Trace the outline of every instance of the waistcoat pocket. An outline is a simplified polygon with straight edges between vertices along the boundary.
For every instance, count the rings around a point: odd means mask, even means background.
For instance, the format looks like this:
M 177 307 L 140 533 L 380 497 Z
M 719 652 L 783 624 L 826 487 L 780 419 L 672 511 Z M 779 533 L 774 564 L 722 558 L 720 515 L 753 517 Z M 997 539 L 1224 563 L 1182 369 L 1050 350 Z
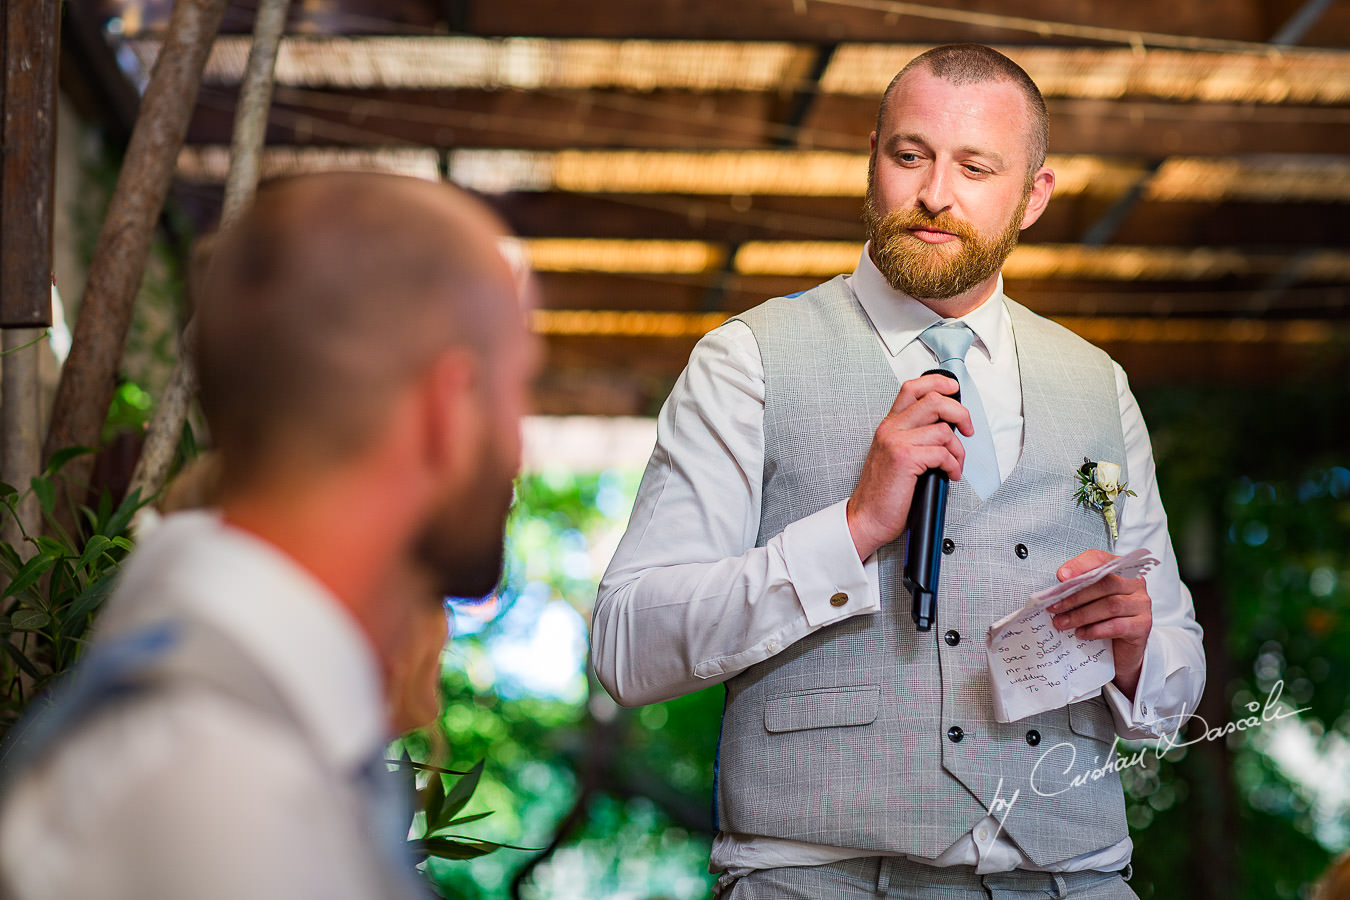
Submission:
M 869 725 L 877 718 L 879 703 L 879 685 L 864 685 L 827 688 L 793 692 L 767 700 L 764 713 L 764 724 L 767 731 L 777 733 L 823 728 Z

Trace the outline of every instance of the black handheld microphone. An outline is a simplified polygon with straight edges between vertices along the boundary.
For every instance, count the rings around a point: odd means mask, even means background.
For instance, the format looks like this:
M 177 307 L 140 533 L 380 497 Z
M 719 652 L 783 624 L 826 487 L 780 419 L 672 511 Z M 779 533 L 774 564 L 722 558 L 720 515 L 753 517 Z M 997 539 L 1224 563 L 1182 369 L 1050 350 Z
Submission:
M 917 631 L 929 631 L 936 620 L 936 601 L 940 569 L 949 478 L 942 469 L 929 469 L 918 477 L 908 518 L 908 538 L 903 580 L 912 597 L 912 614 Z M 923 375 L 940 374 L 957 381 L 956 375 L 947 370 L 938 368 L 925 371 Z M 953 396 L 959 403 L 960 389 Z

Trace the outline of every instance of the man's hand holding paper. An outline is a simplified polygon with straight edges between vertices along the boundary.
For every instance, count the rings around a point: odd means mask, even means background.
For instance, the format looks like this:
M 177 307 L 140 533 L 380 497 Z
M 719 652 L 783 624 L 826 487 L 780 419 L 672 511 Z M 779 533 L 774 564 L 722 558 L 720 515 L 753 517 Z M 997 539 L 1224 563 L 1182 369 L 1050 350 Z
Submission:
M 1113 682 L 1124 694 L 1132 699 L 1141 672 L 1144 654 L 1152 624 L 1152 604 L 1143 575 L 1158 560 L 1142 558 L 1137 565 L 1124 562 L 1136 556 L 1148 557 L 1147 551 L 1140 550 L 1125 557 L 1118 557 L 1094 548 L 1083 553 L 1063 565 L 1056 575 L 1065 584 L 1114 560 L 1120 560 L 1122 567 L 1090 582 L 1072 594 L 1051 604 L 1046 610 L 1054 615 L 1053 625 L 1060 630 L 1072 630 L 1079 639 L 1110 639 L 1116 672 Z
M 1001 722 L 1015 721 L 1035 713 L 1057 708 L 1093 695 L 1110 680 L 1126 694 L 1132 694 L 1137 684 L 1151 623 L 1151 602 L 1142 577 L 1157 561 L 1142 548 L 1120 558 L 1095 549 L 1079 555 L 1058 570 L 1061 583 L 1032 595 L 1025 606 L 989 627 L 987 651 L 996 717 Z

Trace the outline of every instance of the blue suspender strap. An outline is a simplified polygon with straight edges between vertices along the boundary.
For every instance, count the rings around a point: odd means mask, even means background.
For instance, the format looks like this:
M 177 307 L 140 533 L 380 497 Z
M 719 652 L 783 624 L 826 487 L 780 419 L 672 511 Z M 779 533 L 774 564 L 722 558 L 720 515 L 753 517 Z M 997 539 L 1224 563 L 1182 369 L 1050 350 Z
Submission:
M 0 794 L 11 784 L 19 772 L 47 754 L 53 744 L 68 731 L 90 718 L 97 710 L 113 701 L 126 698 L 145 689 L 151 682 L 149 674 L 181 641 L 180 628 L 173 623 L 163 622 L 118 638 L 96 643 L 67 675 L 56 683 L 48 696 L 36 698 L 24 718 L 14 726 L 0 747 Z

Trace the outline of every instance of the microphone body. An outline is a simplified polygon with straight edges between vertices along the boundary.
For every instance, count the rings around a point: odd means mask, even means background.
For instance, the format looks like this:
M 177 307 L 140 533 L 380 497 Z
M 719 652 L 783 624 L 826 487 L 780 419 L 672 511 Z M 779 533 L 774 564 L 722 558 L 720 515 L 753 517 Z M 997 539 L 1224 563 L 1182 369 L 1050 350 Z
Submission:
M 912 597 L 912 615 L 917 631 L 930 631 L 936 619 L 936 607 L 949 480 L 947 474 L 939 469 L 929 469 L 918 477 L 908 518 L 907 543 L 903 580 Z M 941 374 L 956 380 L 954 373 L 944 369 L 932 369 L 923 374 Z M 960 401 L 959 389 L 953 398 Z

